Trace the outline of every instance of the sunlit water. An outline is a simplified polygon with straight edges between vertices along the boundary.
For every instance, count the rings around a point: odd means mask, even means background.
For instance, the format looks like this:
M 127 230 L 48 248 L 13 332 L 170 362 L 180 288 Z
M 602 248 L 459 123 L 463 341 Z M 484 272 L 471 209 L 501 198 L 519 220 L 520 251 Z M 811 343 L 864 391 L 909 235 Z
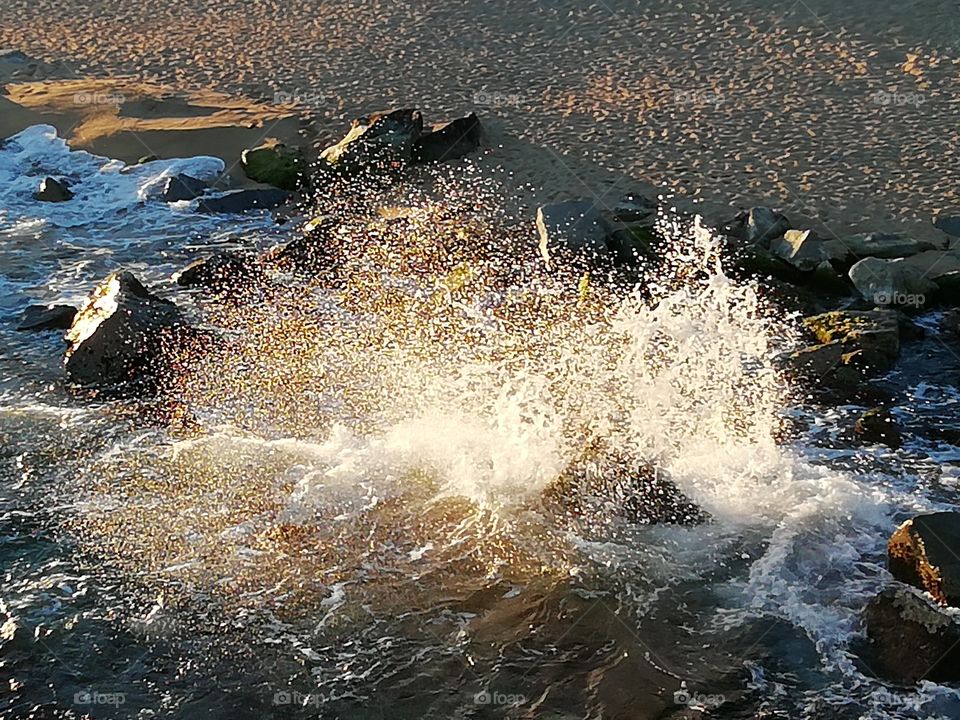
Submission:
M 392 190 L 385 202 L 410 206 L 401 218 L 347 222 L 343 242 L 361 237 L 336 288 L 283 278 L 286 287 L 238 310 L 175 295 L 194 317 L 219 327 L 230 342 L 170 381 L 179 411 L 162 423 L 150 404 L 101 400 L 67 390 L 58 365 L 62 339 L 14 332 L 18 311 L 31 301 L 78 300 L 110 270 L 122 265 L 168 292 L 167 276 L 201 248 L 266 246 L 283 236 L 266 218 L 211 218 L 154 198 L 165 173 L 218 173 L 216 159 L 196 158 L 132 167 L 73 151 L 43 127 L 30 129 L 0 149 L 2 327 L 3 593 L 4 716 L 103 717 L 686 717 L 954 717 L 960 710 L 955 690 L 930 684 L 909 691 L 882 685 L 855 655 L 863 604 L 885 583 L 884 545 L 895 520 L 953 500 L 958 451 L 941 432 L 957 401 L 957 361 L 949 344 L 908 345 L 906 369 L 890 378 L 909 439 L 903 451 L 847 447 L 837 435 L 857 409 L 797 408 L 797 395 L 776 372 L 775 356 L 797 340 L 793 320 L 768 307 L 759 289 L 724 275 L 711 231 L 663 212 L 660 227 L 671 240 L 668 261 L 641 295 L 532 273 L 532 231 L 498 212 L 505 186 L 471 176 L 465 187 L 441 177 L 438 191 Z M 587 444 L 598 441 L 626 456 L 651 463 L 710 515 L 703 526 L 635 525 L 619 513 L 624 497 L 599 498 L 578 516 L 547 508 L 542 493 Z M 29 196 L 38 178 L 55 170 L 76 177 L 78 197 L 66 207 L 38 204 Z

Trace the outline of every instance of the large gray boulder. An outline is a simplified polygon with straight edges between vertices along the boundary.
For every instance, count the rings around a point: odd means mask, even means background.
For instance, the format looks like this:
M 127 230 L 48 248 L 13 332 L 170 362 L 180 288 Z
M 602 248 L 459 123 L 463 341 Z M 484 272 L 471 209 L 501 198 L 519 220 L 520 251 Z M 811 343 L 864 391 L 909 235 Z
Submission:
M 551 266 L 563 261 L 594 261 L 599 259 L 613 257 L 612 236 L 615 229 L 593 202 L 586 200 L 575 200 L 541 206 L 537 211 L 536 224 L 539 235 L 539 248 L 541 256 Z
M 879 306 L 895 306 L 904 309 L 917 309 L 929 304 L 939 288 L 921 269 L 902 260 L 886 260 L 874 257 L 867 257 L 854 264 L 849 271 L 849 276 L 857 290 L 863 298 Z
M 831 255 L 844 265 L 852 264 L 863 258 L 872 258 L 893 259 L 909 257 L 925 251 L 938 249 L 934 243 L 928 241 L 911 239 L 897 234 L 873 232 L 837 238 L 826 241 L 826 246 Z
M 924 679 L 940 683 L 960 681 L 960 623 L 955 616 L 945 612 L 914 589 L 900 584 L 895 584 L 880 592 L 868 605 L 864 613 L 864 624 L 869 642 L 867 664 L 884 678 L 901 684 L 912 684 Z
M 896 579 L 926 591 L 938 601 L 944 604 L 960 606 L 960 512 L 939 512 L 915 517 L 900 525 L 890 538 L 888 545 L 888 562 L 891 573 Z
M 64 365 L 68 376 L 72 381 L 82 384 L 113 385 L 141 379 L 156 373 L 165 354 L 176 350 L 175 344 L 189 332 L 185 321 L 175 305 L 150 293 L 129 271 L 118 271 L 109 276 L 95 288 L 77 314 L 65 336 L 68 346 L 64 358 Z

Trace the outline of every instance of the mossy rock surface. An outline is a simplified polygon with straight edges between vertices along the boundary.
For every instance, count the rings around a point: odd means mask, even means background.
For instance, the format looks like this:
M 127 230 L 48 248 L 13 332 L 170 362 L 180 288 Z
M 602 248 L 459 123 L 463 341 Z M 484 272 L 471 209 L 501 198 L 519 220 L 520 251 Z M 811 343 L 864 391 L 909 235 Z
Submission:
M 286 190 L 295 190 L 299 188 L 302 180 L 303 158 L 299 148 L 292 148 L 279 143 L 270 143 L 246 150 L 242 153 L 241 162 L 245 174 L 252 180 Z

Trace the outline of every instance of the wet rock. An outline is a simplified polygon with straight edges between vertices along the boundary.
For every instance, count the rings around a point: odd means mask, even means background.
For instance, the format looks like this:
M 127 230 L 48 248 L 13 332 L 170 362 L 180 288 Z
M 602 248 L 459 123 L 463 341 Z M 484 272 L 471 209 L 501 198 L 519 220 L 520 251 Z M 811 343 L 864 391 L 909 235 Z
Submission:
M 790 228 L 790 224 L 786 216 L 767 207 L 759 206 L 749 210 L 744 219 L 744 231 L 746 240 L 750 243 L 757 244 L 767 247 L 773 240 L 783 236 Z
M 415 143 L 422 136 L 423 120 L 420 111 L 413 109 L 401 109 L 374 114 L 354 120 L 351 130 L 341 141 L 323 150 L 320 154 L 317 165 L 318 174 L 325 175 L 353 176 L 364 171 L 385 172 L 394 171 L 408 164 L 413 160 Z
M 788 354 L 785 359 L 788 366 L 803 380 L 814 385 L 824 385 L 837 388 L 853 389 L 865 380 L 866 375 L 864 365 L 869 366 L 869 359 L 858 356 L 859 351 L 848 351 L 840 341 L 806 347 Z
M 270 249 L 260 258 L 263 262 L 276 264 L 285 269 L 313 274 L 332 273 L 344 263 L 343 253 L 345 250 L 342 243 L 336 241 L 335 234 L 340 224 L 334 217 L 322 216 L 310 221 L 304 228 L 302 234 L 286 243 Z
M 152 295 L 130 272 L 120 271 L 110 275 L 96 287 L 76 316 L 65 337 L 68 346 L 64 359 L 65 369 L 70 379 L 76 383 L 112 385 L 140 379 L 157 371 L 163 356 L 171 350 L 186 325 L 175 304 Z
M 912 256 L 921 252 L 938 249 L 932 242 L 911 239 L 897 234 L 881 233 L 876 232 L 855 235 L 824 241 L 828 251 L 843 265 L 850 265 L 864 258 L 898 259 Z
M 610 240 L 614 229 L 593 202 L 586 200 L 576 200 L 541 206 L 537 211 L 536 224 L 539 234 L 539 248 L 541 256 L 550 265 L 563 260 L 595 260 L 613 255 Z
M 286 203 L 292 197 L 290 192 L 279 189 L 268 189 L 253 188 L 231 191 L 216 196 L 200 198 L 196 211 L 204 213 L 242 213 L 255 210 L 266 210 L 278 207 Z
M 869 443 L 881 443 L 895 449 L 900 447 L 902 443 L 901 434 L 898 426 L 890 411 L 884 408 L 878 407 L 866 411 L 858 418 L 853 428 L 854 436 L 861 441 Z
M 416 162 L 439 162 L 457 159 L 479 149 L 482 135 L 482 128 L 479 120 L 475 113 L 470 113 L 468 116 L 433 125 L 429 131 L 423 134 L 413 142 L 412 159 Z
M 952 236 L 960 237 L 960 215 L 938 214 L 934 219 L 933 223 L 935 227 Z
M 173 275 L 172 279 L 181 287 L 200 288 L 216 294 L 235 294 L 262 285 L 266 278 L 264 271 L 255 258 L 235 252 L 219 252 L 206 258 L 196 260 Z
M 137 164 L 141 165 L 156 161 L 160 159 L 157 155 L 153 154 L 147 154 L 149 155 L 142 156 L 137 160 Z
M 934 599 L 945 605 L 960 606 L 960 512 L 940 512 L 915 517 L 901 524 L 890 538 L 888 545 L 888 561 L 890 572 L 896 579 L 930 593 Z
M 46 177 L 41 182 L 35 197 L 38 201 L 49 202 L 64 202 L 73 198 L 74 194 L 69 188 L 69 182 L 51 177 Z
M 934 282 L 925 276 L 922 270 L 901 260 L 886 260 L 874 257 L 867 257 L 853 265 L 849 272 L 849 277 L 862 297 L 872 303 L 882 306 L 895 306 L 905 309 L 920 309 L 931 301 L 938 288 Z
M 836 258 L 829 245 L 815 235 L 812 230 L 787 230 L 782 237 L 771 240 L 770 245 L 770 253 L 803 272 L 810 272 Z
M 658 208 L 658 202 L 638 193 L 629 193 L 622 198 L 612 207 L 612 220 L 616 222 L 629 223 L 646 220 L 655 214 Z
M 837 271 L 831 262 L 823 261 L 815 268 L 806 281 L 807 286 L 816 291 L 824 294 L 841 296 L 849 293 L 850 287 L 848 278 Z
M 598 442 L 589 447 L 563 471 L 559 478 L 546 488 L 543 498 L 547 506 L 568 517 L 604 522 L 613 516 L 630 523 L 645 524 L 669 523 L 687 525 L 703 523 L 708 519 L 707 514 L 684 495 L 674 483 L 651 466 L 628 455 Z
M 892 310 L 852 311 L 847 310 L 829 312 L 805 318 L 802 324 L 822 343 L 830 343 L 839 342 L 846 352 L 852 352 L 856 350 L 874 350 L 888 357 L 890 366 L 899 354 L 900 348 L 900 331 L 898 314 Z
M 210 183 L 185 174 L 178 174 L 167 179 L 161 194 L 161 199 L 166 202 L 189 201 L 201 196 L 210 188 Z
M 304 165 L 303 152 L 298 148 L 292 148 L 276 141 L 266 143 L 254 148 L 244 150 L 241 155 L 241 165 L 247 177 L 254 181 L 270 185 L 284 190 L 295 191 L 302 185 Z
M 946 613 L 916 591 L 902 584 L 895 584 L 881 591 L 868 605 L 864 614 L 864 622 L 869 645 L 867 649 L 867 665 L 889 681 L 912 685 L 921 680 L 948 682 L 960 680 L 960 622 L 953 616 Z
M 56 305 L 33 305 L 26 308 L 22 316 L 20 324 L 16 327 L 18 331 L 64 330 L 70 327 L 77 312 L 76 308 L 63 304 Z

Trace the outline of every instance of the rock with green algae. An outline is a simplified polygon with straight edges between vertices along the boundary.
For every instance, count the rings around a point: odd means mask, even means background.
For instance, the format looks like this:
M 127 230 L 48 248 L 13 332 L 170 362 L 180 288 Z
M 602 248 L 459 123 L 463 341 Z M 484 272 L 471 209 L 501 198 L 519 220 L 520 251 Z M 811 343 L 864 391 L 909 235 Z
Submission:
M 241 155 L 241 165 L 247 177 L 254 181 L 274 186 L 281 189 L 293 191 L 302 186 L 304 164 L 302 151 L 298 148 L 292 148 L 280 142 L 269 142 L 253 148 L 244 150 Z
M 804 318 L 803 325 L 822 343 L 841 342 L 847 346 L 848 351 L 867 348 L 877 350 L 894 359 L 900 352 L 900 333 L 898 317 L 895 311 L 886 309 L 865 311 L 839 310 Z

